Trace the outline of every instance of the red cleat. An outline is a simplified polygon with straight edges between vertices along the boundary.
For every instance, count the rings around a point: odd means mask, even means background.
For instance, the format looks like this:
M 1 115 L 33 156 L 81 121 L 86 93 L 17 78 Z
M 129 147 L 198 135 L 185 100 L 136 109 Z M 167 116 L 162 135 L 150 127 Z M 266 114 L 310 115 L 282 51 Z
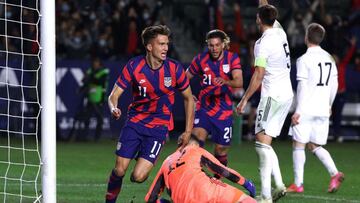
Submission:
M 292 184 L 287 188 L 287 192 L 290 193 L 302 193 L 304 192 L 304 188 L 303 185 L 299 186 L 299 188 L 296 184 Z
M 328 190 L 329 193 L 333 193 L 337 191 L 339 188 L 341 184 L 344 180 L 344 174 L 342 172 L 338 172 L 336 175 L 332 176 L 330 182 Z

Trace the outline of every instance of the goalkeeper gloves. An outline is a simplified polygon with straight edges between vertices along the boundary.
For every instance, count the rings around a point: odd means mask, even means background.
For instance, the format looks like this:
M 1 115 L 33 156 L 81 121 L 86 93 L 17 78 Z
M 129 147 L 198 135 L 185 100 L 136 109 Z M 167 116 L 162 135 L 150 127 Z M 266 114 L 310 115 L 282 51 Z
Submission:
M 244 184 L 243 185 L 244 188 L 249 192 L 251 197 L 255 197 L 256 193 L 256 188 L 254 184 L 251 180 L 245 180 Z

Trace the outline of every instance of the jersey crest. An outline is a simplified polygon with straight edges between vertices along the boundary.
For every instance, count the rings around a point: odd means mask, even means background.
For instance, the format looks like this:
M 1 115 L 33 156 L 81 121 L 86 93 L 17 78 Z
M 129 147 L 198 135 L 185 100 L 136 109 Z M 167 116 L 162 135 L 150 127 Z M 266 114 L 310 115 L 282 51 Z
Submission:
M 172 83 L 172 78 L 170 77 L 164 77 L 164 84 L 166 87 L 170 87 Z
M 223 64 L 222 67 L 224 73 L 228 73 L 230 71 L 230 67 L 229 64 Z

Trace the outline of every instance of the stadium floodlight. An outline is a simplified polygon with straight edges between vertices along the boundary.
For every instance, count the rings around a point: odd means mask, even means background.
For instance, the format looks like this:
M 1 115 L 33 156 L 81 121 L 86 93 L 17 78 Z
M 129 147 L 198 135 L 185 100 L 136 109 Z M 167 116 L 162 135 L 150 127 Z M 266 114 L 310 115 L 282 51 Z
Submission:
M 0 202 L 35 202 L 56 203 L 56 111 L 55 100 L 56 96 L 55 81 L 55 1 L 43 0 L 1 0 L 0 5 L 0 132 Z M 41 101 L 40 103 L 39 85 L 40 70 L 41 72 Z M 41 114 L 41 140 L 40 142 L 39 120 Z M 41 142 L 41 157 L 40 154 L 40 146 Z

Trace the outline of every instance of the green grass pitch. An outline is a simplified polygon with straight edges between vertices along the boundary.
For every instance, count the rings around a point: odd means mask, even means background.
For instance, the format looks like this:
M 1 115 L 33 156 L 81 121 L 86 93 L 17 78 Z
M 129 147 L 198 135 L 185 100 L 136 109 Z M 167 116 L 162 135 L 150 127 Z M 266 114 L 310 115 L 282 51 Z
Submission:
M 98 143 L 89 142 L 85 143 L 65 143 L 59 142 L 57 145 L 57 199 L 59 203 L 93 203 L 104 202 L 104 198 L 108 176 L 114 164 L 115 160 L 114 149 L 115 151 L 116 141 L 104 140 Z M 289 194 L 278 202 L 360 202 L 360 172 L 359 143 L 329 143 L 326 148 L 330 151 L 339 169 L 345 173 L 345 180 L 340 190 L 334 194 L 328 194 L 327 189 L 330 178 L 326 170 L 317 159 L 311 153 L 307 152 L 305 170 L 305 194 Z M 229 159 L 229 166 L 237 171 L 244 176 L 253 180 L 257 187 L 259 194 L 260 184 L 258 170 L 258 161 L 253 142 L 244 142 L 241 144 L 232 146 L 230 150 Z M 131 183 L 129 179 L 134 162 L 130 165 L 123 183 L 122 190 L 117 202 L 128 203 L 132 201 L 141 203 L 152 180 L 163 159 L 175 150 L 175 141 L 171 141 L 165 145 L 158 163 L 147 181 L 141 184 Z M 293 180 L 291 141 L 274 141 L 273 146 L 278 155 L 282 173 L 285 184 L 290 184 Z M 19 185 L 8 181 L 7 190 L 14 193 L 19 193 Z M 7 196 L 6 202 L 19 202 L 19 198 Z M 2 177 L 0 184 L 0 192 L 4 190 L 4 181 Z M 212 145 L 209 140 L 206 145 L 206 148 L 212 151 Z M 0 164 L 1 177 L 4 175 L 4 165 Z M 0 157 L 4 161 L 6 153 L 1 150 Z M 4 195 L 0 193 L 0 201 L 4 201 Z M 14 152 L 12 157 L 16 156 Z
M 100 143 L 73 143 L 69 144 L 61 143 L 58 144 L 57 165 L 58 202 L 103 202 L 106 188 L 106 181 L 115 161 L 114 151 L 116 143 L 115 141 L 104 141 Z M 345 173 L 346 179 L 340 190 L 334 194 L 328 194 L 327 189 L 330 178 L 326 170 L 317 159 L 312 154 L 307 152 L 307 161 L 305 167 L 305 192 L 303 195 L 293 194 L 289 194 L 278 202 L 360 202 L 360 172 L 359 143 L 346 143 L 342 144 L 330 143 L 327 147 L 332 155 L 339 169 Z M 242 144 L 232 146 L 230 151 L 229 160 L 229 166 L 248 178 L 253 179 L 259 190 L 260 186 L 258 171 L 258 161 L 253 142 L 243 142 Z M 148 180 L 142 184 L 130 183 L 129 176 L 133 167 L 130 166 L 123 183 L 123 187 L 117 202 L 142 202 L 145 194 L 160 165 L 161 161 L 168 155 L 173 152 L 176 146 L 174 140 L 166 144 L 161 154 L 161 157 L 158 164 L 152 172 Z M 293 181 L 292 156 L 291 142 L 284 141 L 280 142 L 275 141 L 273 145 L 279 157 L 280 165 L 285 183 L 289 184 Z M 206 147 L 212 151 L 212 144 L 208 141 Z

